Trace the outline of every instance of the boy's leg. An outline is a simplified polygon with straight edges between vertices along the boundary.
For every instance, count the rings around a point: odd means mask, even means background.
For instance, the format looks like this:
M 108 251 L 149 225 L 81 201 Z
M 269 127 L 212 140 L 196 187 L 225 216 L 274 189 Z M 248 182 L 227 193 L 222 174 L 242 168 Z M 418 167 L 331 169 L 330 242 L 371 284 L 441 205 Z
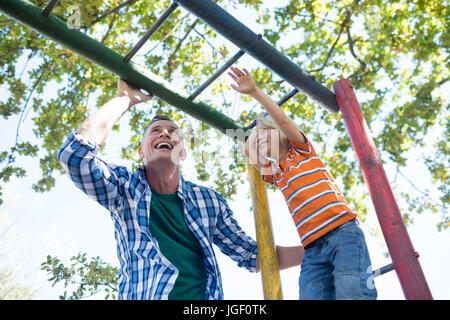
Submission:
M 326 245 L 326 241 L 313 247 L 305 249 L 304 257 L 301 266 L 301 271 L 299 280 L 300 300 L 335 300 L 334 287 L 332 273 L 332 267 L 328 260 L 323 256 L 322 251 L 323 245 Z
M 376 299 L 377 293 L 373 281 L 371 270 L 371 263 L 364 235 L 356 220 L 352 220 L 339 227 L 337 232 L 333 236 L 329 238 L 330 244 L 333 248 L 330 257 L 332 257 L 331 261 L 334 267 L 333 273 L 336 299 Z

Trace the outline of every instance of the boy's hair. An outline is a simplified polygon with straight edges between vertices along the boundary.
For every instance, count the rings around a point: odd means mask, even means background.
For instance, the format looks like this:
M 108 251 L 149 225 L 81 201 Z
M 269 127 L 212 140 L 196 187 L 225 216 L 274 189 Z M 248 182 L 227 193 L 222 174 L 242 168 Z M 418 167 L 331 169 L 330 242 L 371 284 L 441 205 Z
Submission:
M 266 112 L 263 112 L 259 114 L 258 115 L 255 120 L 255 124 L 254 127 L 259 126 L 257 125 L 262 125 L 268 128 L 278 130 L 281 139 L 285 141 L 286 137 L 283 132 L 276 123 L 270 115 Z

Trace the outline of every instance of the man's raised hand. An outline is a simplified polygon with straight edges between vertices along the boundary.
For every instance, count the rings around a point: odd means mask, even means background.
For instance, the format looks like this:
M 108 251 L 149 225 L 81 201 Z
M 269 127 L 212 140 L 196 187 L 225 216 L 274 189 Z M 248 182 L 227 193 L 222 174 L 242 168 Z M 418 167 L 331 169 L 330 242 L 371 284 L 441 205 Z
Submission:
M 121 79 L 119 79 L 118 84 L 118 92 L 117 96 L 120 97 L 128 97 L 129 99 L 129 103 L 128 107 L 134 106 L 134 105 L 148 101 L 153 98 L 153 95 L 144 93 L 139 89 L 129 84 L 125 81 Z
M 77 129 L 78 133 L 85 139 L 102 146 L 108 134 L 113 126 L 129 108 L 137 104 L 150 100 L 153 95 L 144 93 L 139 89 L 133 87 L 123 80 L 119 78 L 118 85 L 118 94 L 110 100 L 99 109 L 89 116 Z

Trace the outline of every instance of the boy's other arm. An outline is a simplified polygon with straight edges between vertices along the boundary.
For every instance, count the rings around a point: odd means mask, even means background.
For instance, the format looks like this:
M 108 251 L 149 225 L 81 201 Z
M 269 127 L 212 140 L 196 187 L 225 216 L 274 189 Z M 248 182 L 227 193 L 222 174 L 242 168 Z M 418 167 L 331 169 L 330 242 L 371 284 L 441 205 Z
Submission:
M 280 246 L 276 246 L 276 254 L 277 252 L 279 270 L 282 270 L 296 266 L 298 266 L 302 263 L 304 254 L 304 248 L 301 246 L 292 246 L 288 247 Z M 256 259 L 256 271 L 259 272 L 260 270 L 260 259 L 258 255 Z
M 77 130 L 80 135 L 87 140 L 95 143 L 100 146 L 102 146 L 112 127 L 130 107 L 136 104 L 150 100 L 153 95 L 146 95 L 138 89 L 131 86 L 121 79 L 119 79 L 118 86 L 118 94 L 90 116 L 79 126 Z
M 287 247 L 281 246 L 277 246 L 277 251 L 279 267 L 280 270 L 286 269 L 291 267 L 298 266 L 302 263 L 304 254 L 304 248 L 301 246 L 293 246 Z

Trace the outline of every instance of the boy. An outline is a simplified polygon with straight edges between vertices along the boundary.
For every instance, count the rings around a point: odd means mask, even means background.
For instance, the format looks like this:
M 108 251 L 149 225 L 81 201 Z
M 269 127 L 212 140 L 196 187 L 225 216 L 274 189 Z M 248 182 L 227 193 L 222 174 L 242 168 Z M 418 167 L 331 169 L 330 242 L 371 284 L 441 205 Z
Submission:
M 279 188 L 283 194 L 305 250 L 299 279 L 300 291 L 300 299 L 376 299 L 376 289 L 370 289 L 367 284 L 370 276 L 371 264 L 363 233 L 356 220 L 356 215 L 350 208 L 339 188 L 321 160 L 316 154 L 310 142 L 275 103 L 256 86 L 249 72 L 232 66 L 229 74 L 235 82 L 231 87 L 238 92 L 250 95 L 263 106 L 267 113 L 258 116 L 255 131 L 251 133 L 246 143 L 245 150 L 246 155 L 262 174 L 263 180 Z

